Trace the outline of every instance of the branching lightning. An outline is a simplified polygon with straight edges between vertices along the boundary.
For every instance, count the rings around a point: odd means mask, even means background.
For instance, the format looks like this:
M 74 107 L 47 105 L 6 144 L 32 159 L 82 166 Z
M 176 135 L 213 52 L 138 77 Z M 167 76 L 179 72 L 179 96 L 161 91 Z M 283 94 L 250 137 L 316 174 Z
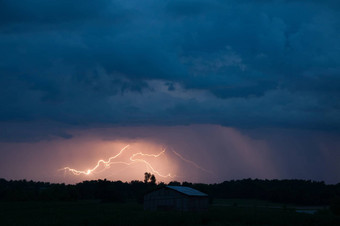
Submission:
M 111 157 L 107 160 L 100 159 L 94 167 L 86 170 L 79 170 L 68 167 L 65 167 L 59 170 L 64 170 L 65 172 L 69 172 L 76 176 L 83 175 L 87 176 L 93 174 L 100 173 L 105 170 L 109 168 L 114 164 L 121 164 L 129 166 L 133 164 L 141 163 L 145 165 L 151 172 L 160 177 L 165 178 L 172 178 L 179 177 L 170 173 L 166 174 L 162 174 L 159 170 L 156 170 L 154 166 L 148 161 L 143 158 L 146 157 L 158 158 L 163 155 L 166 157 L 165 153 L 166 149 L 165 148 L 157 154 L 147 154 L 140 152 L 134 153 L 129 156 L 129 161 L 126 162 L 122 161 L 118 161 L 117 158 L 121 156 L 129 147 L 131 145 L 127 145 L 121 149 L 117 154 Z M 185 162 L 194 166 L 198 169 L 210 174 L 213 174 L 213 172 L 204 168 L 200 166 L 196 163 L 183 157 L 184 156 L 173 150 L 171 151 L 179 158 Z
M 143 159 L 134 159 L 134 157 L 138 155 L 145 156 L 154 157 L 156 158 L 165 153 L 165 150 L 163 150 L 163 151 L 156 155 L 150 154 L 144 154 L 140 152 L 138 153 L 133 154 L 130 158 L 130 161 L 135 162 L 141 162 L 148 166 L 150 170 L 154 173 L 161 177 L 165 178 L 168 177 L 173 178 L 176 176 L 172 176 L 170 173 L 166 175 L 162 175 L 161 173 L 154 169 L 150 163 Z
M 144 159 L 140 158 L 141 157 L 137 158 L 138 156 L 142 156 L 158 158 L 166 152 L 163 149 L 160 153 L 156 154 L 145 154 L 141 152 L 136 153 L 132 154 L 129 158 L 130 162 L 117 161 L 113 161 L 117 158 L 122 155 L 125 150 L 130 146 L 126 145 L 125 147 L 121 149 L 119 153 L 114 156 L 110 157 L 107 161 L 100 159 L 97 163 L 93 168 L 86 170 L 83 171 L 74 169 L 69 167 L 65 167 L 60 170 L 62 170 L 70 172 L 75 175 L 89 175 L 95 173 L 95 171 L 97 171 L 100 166 L 103 166 L 105 169 L 110 167 L 113 164 L 118 164 L 131 165 L 137 163 L 144 163 L 152 172 L 153 173 L 161 177 L 165 178 L 170 177 L 170 178 L 174 178 L 175 176 L 169 173 L 165 175 L 156 170 L 149 162 Z
M 213 174 L 213 172 L 204 168 L 200 166 L 196 163 L 183 157 L 183 156 L 176 152 L 177 151 L 172 150 L 173 153 L 181 159 L 186 162 L 193 165 L 197 168 L 208 173 Z

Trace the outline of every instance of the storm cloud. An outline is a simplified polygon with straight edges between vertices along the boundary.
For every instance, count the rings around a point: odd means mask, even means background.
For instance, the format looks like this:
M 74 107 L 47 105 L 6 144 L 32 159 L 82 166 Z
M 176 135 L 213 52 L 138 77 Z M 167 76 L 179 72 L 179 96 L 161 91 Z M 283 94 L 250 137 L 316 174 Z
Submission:
M 340 76 L 340 29 L 339 6 L 336 1 L 228 1 L 182 1 L 112 1 L 106 0 L 94 1 L 8 1 L 0 1 L 0 93 L 1 112 L 0 117 L 1 122 L 35 121 L 44 120 L 68 124 L 137 125 L 144 124 L 173 125 L 208 123 L 239 127 L 285 127 L 339 130 Z
M 18 179 L 25 178 L 60 181 L 65 180 L 50 175 L 65 164 L 85 167 L 79 156 L 92 164 L 99 158 L 107 157 L 122 144 L 140 142 L 146 151 L 150 141 L 155 146 L 166 145 L 201 165 L 207 167 L 216 173 L 218 179 L 187 169 L 180 158 L 172 163 L 178 171 L 188 172 L 183 179 L 193 178 L 197 181 L 212 182 L 228 179 L 251 177 L 270 178 L 310 178 L 334 183 L 339 181 L 340 98 L 340 3 L 335 0 L 320 1 L 282 0 L 271 1 L 265 0 L 147 0 L 143 1 L 131 0 L 72 0 L 0 0 L 0 133 L 1 177 Z M 102 156 L 101 150 L 105 151 L 108 156 Z

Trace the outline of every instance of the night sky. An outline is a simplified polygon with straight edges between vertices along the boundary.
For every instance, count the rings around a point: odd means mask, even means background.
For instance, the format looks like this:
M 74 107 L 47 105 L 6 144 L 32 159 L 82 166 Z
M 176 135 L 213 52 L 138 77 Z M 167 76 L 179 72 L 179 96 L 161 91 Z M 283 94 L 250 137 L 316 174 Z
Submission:
M 340 4 L 338 0 L 274 0 L 90 0 L 0 0 L 0 178 L 72 183 L 92 179 L 106 178 L 110 180 L 142 180 L 146 171 L 154 173 L 158 181 L 185 181 L 211 183 L 243 178 L 320 180 L 330 183 L 340 183 Z M 89 175 L 75 175 L 65 167 L 87 172 L 101 159 L 106 161 L 126 146 L 130 145 L 107 167 L 102 163 Z M 131 161 L 131 155 L 139 153 Z

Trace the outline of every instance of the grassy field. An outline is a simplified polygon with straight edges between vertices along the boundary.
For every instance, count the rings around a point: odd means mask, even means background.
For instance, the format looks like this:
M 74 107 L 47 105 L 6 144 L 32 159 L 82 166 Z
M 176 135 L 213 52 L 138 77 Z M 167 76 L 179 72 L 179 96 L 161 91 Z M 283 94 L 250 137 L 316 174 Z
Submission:
M 126 203 L 122 204 L 116 203 L 102 203 L 98 201 L 56 202 L 0 202 L 0 225 L 176 225 L 274 225 L 340 225 L 340 218 L 333 215 L 327 210 L 321 210 L 315 214 L 296 213 L 294 209 L 286 208 L 267 208 L 259 201 L 261 208 L 253 204 L 255 200 L 245 201 L 237 201 L 243 205 L 220 205 L 223 200 L 216 200 L 216 203 L 210 207 L 209 211 L 200 213 L 180 212 L 153 212 L 143 211 L 142 205 L 134 203 Z M 229 201 L 223 203 L 235 203 L 235 200 Z
M 292 204 L 285 204 L 272 202 L 263 200 L 243 199 L 215 199 L 213 205 L 214 206 L 226 206 L 243 207 L 247 207 L 268 208 L 275 208 L 286 209 L 284 208 L 299 210 L 299 211 L 308 210 L 314 210 L 314 212 L 316 212 L 320 210 L 324 210 L 330 208 L 327 206 L 299 206 Z
M 247 199 L 214 199 L 214 201 L 213 205 L 218 206 L 254 206 L 252 207 L 260 206 L 279 207 L 285 206 L 283 205 L 285 204 L 276 203 L 263 200 Z

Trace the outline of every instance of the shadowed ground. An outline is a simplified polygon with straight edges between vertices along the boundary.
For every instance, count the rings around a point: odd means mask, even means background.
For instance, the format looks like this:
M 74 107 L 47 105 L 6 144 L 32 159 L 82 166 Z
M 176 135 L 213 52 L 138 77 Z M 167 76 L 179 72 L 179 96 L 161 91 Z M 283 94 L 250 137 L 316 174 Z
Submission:
M 196 213 L 188 212 L 153 212 L 143 211 L 142 205 L 133 202 L 129 203 L 103 203 L 99 201 L 56 202 L 0 202 L 0 225 L 103 225 L 340 225 L 340 217 L 332 215 L 329 210 L 325 209 L 320 210 L 314 214 L 297 213 L 293 208 L 281 205 L 281 208 L 276 208 L 266 207 L 267 203 L 259 203 L 253 200 L 246 201 L 242 200 L 232 200 L 233 205 L 219 205 L 224 202 L 220 200 L 213 204 L 207 212 Z M 225 204 L 231 203 L 226 201 Z

